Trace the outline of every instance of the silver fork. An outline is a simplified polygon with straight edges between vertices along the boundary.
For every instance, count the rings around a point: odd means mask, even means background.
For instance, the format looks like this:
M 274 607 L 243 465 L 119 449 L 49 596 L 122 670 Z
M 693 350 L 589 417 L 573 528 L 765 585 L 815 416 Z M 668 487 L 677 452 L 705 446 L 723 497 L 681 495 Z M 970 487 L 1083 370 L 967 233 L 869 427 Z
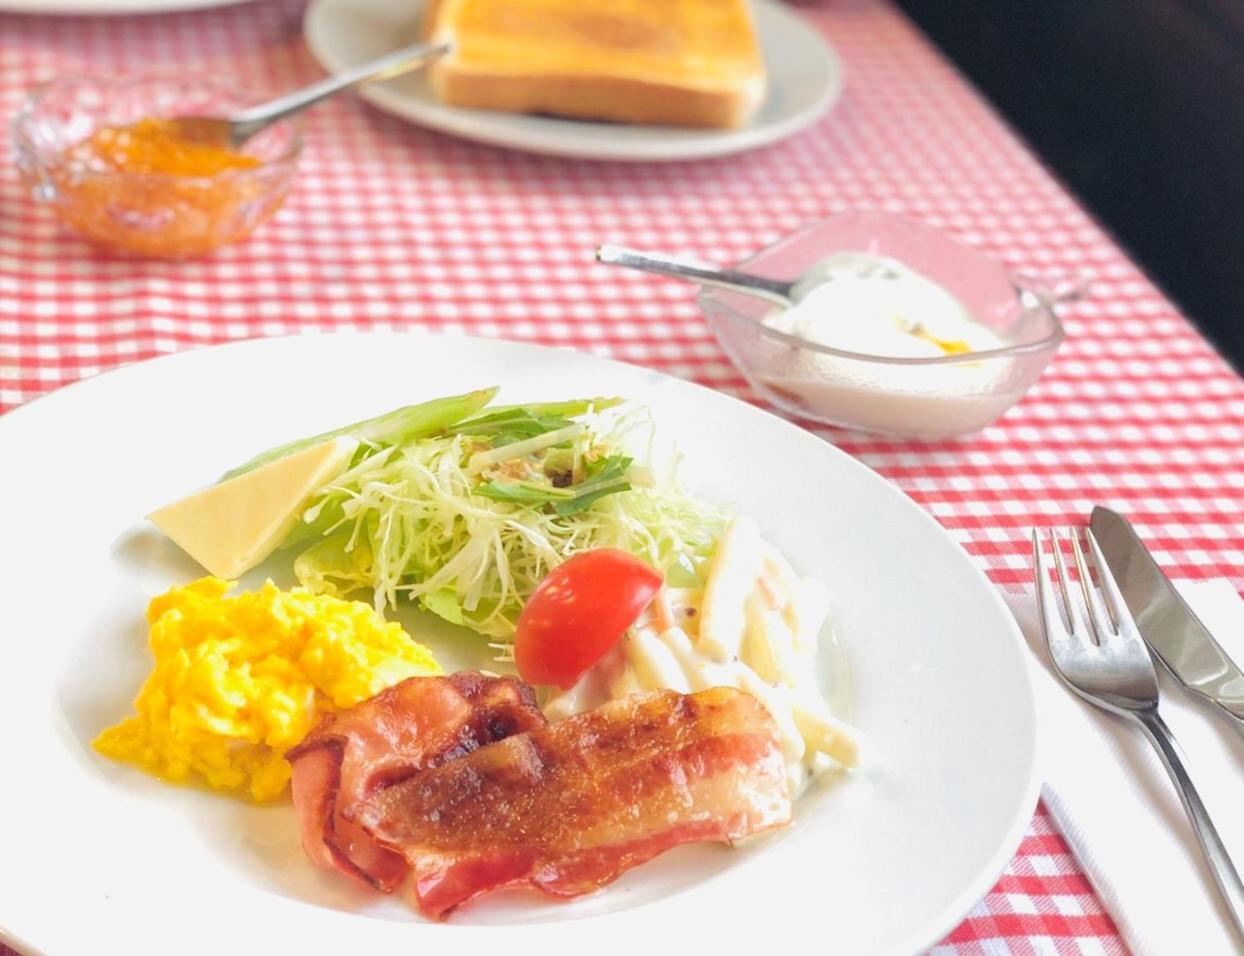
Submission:
M 1158 711 L 1159 694 L 1156 670 L 1091 531 L 1085 531 L 1101 595 L 1097 594 L 1076 530 L 1068 530 L 1088 619 L 1086 620 L 1074 598 L 1063 556 L 1061 534 L 1051 529 L 1050 540 L 1067 619 L 1060 614 L 1038 530 L 1033 531 L 1033 561 L 1037 584 L 1038 606 L 1048 647 L 1060 677 L 1078 696 L 1107 711 L 1134 721 L 1157 751 L 1180 796 L 1216 882 L 1240 936 L 1244 940 L 1244 884 L 1185 769 L 1182 752 Z

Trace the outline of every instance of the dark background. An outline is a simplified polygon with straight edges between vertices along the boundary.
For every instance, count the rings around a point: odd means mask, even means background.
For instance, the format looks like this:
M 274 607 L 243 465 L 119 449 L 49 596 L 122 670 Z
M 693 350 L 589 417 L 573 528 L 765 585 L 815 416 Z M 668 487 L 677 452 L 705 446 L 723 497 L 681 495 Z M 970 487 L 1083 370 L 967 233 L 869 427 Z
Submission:
M 1160 286 L 1239 369 L 1244 369 L 1244 0 L 899 0 L 899 4 L 966 74 Z

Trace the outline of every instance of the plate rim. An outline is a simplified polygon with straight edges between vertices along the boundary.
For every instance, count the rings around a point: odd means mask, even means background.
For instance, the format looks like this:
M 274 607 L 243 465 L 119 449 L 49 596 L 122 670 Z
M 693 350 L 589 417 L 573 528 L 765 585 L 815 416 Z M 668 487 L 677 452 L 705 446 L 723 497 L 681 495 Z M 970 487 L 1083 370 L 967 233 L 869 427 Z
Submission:
M 846 85 L 846 72 L 842 59 L 820 30 L 810 30 L 810 35 L 820 47 L 831 78 L 816 102 L 805 110 L 764 127 L 706 131 L 700 138 L 665 141 L 659 134 L 663 127 L 652 126 L 653 139 L 601 146 L 599 138 L 588 136 L 567 140 L 549 141 L 539 138 L 533 142 L 519 132 L 493 129 L 487 118 L 490 111 L 442 107 L 446 114 L 430 117 L 410 104 L 417 101 L 382 83 L 363 85 L 356 91 L 358 96 L 382 111 L 424 129 L 494 147 L 511 149 L 540 155 L 589 160 L 635 163 L 654 162 L 685 162 L 727 156 L 773 144 L 801 132 L 828 114 L 839 103 Z M 323 32 L 316 24 L 326 9 L 341 0 L 311 0 L 305 9 L 302 24 L 302 38 L 315 61 L 330 74 L 338 74 L 353 64 L 341 62 L 323 43 Z M 749 0 L 757 10 L 764 10 L 764 16 L 787 18 L 789 24 L 809 27 L 798 14 L 773 0 Z M 612 124 L 580 121 L 587 128 L 609 129 Z M 500 114 L 508 119 L 514 114 Z
M 0 0 L 0 13 L 18 15 L 44 15 L 62 17 L 76 16 L 83 17 L 99 16 L 106 17 L 183 13 L 241 5 L 255 0 L 108 0 L 106 5 L 94 6 L 87 0 Z
M 83 378 L 30 399 L 0 415 L 0 447 L 6 439 L 8 420 L 28 418 L 30 408 L 46 408 L 100 387 L 99 383 L 154 363 L 168 364 L 201 360 L 203 352 L 216 354 L 259 348 L 279 348 L 279 343 L 308 339 L 324 340 L 343 339 L 397 340 L 426 339 L 449 342 L 468 348 L 475 343 L 500 343 L 551 352 L 560 352 L 627 370 L 670 380 L 680 387 L 689 387 L 735 406 L 739 412 L 773 419 L 782 431 L 821 440 L 825 450 L 847 468 L 864 473 L 904 501 L 907 513 L 928 525 L 957 550 L 1007 627 L 1011 646 L 1021 666 L 1026 721 L 1031 737 L 1023 741 L 1030 753 L 1022 795 L 1014 808 L 1010 825 L 987 862 L 941 911 L 887 952 L 923 952 L 960 924 L 974 903 L 983 898 L 1015 854 L 1035 810 L 1042 782 L 1037 750 L 1038 718 L 1032 673 L 1033 660 L 1019 626 L 998 589 L 933 516 L 897 486 L 848 453 L 783 416 L 717 389 L 652 368 L 570 348 L 528 341 L 442 333 L 424 328 L 401 331 L 331 331 L 310 336 L 294 333 L 277 336 L 260 336 L 183 349 L 134 361 Z M 33 955 L 46 952 L 27 940 L 17 931 L 0 924 L 0 941 Z

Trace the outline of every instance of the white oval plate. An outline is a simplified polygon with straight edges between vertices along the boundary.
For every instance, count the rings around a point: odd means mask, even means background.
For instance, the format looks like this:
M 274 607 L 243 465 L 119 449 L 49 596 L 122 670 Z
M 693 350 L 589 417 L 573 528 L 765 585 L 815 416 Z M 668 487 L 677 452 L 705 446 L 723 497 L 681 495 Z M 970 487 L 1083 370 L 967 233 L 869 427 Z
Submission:
M 140 14 L 168 13 L 234 5 L 251 0 L 0 0 L 0 12 L 49 14 L 68 16 L 114 16 Z
M 777 939 L 824 939 L 835 953 L 910 954 L 938 940 L 986 892 L 1014 851 L 1035 803 L 1034 712 L 1021 636 L 995 590 L 933 519 L 874 473 L 820 439 L 768 413 L 721 394 L 650 371 L 568 351 L 504 342 L 407 333 L 258 340 L 160 358 L 68 387 L 0 419 L 4 544 L 0 551 L 0 725 L 4 737 L 3 836 L 0 845 L 0 938 L 30 953 L 80 956 L 118 949 L 137 956 L 232 952 L 591 953 L 613 940 L 694 941 L 706 952 L 765 952 Z M 366 893 L 303 859 L 290 805 L 258 807 L 195 789 L 171 787 L 93 754 L 89 740 L 125 713 L 148 667 L 143 616 L 148 598 L 203 572 L 142 520 L 153 508 L 209 481 L 259 449 L 403 404 L 496 383 L 505 402 L 617 393 L 650 404 L 662 435 L 686 453 L 686 484 L 704 496 L 737 502 L 804 573 L 817 575 L 832 589 L 834 623 L 852 676 L 855 720 L 876 746 L 869 771 L 819 789 L 800 800 L 794 827 L 740 850 L 708 845 L 674 850 L 591 897 L 560 903 L 516 890 L 468 906 L 446 926 L 422 923 L 406 900 Z M 290 584 L 289 560 L 277 558 L 242 582 L 253 587 L 268 573 Z
M 765 101 L 747 126 L 729 131 L 603 123 L 450 107 L 438 101 L 422 73 L 364 86 L 358 94 L 381 109 L 424 126 L 472 140 L 534 152 L 583 158 L 631 161 L 671 161 L 720 156 L 768 144 L 799 131 L 821 117 L 841 95 L 844 74 L 838 57 L 812 26 L 774 0 L 753 0 L 753 10 L 770 82 Z M 425 0 L 312 0 L 304 17 L 304 35 L 311 52 L 326 70 L 336 73 L 418 39 Z

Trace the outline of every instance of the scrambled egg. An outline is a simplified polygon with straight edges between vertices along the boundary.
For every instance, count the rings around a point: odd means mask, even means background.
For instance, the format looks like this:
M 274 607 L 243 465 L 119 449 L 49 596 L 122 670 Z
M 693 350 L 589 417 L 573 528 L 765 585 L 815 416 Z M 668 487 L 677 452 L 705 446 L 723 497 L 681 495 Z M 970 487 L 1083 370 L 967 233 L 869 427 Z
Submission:
M 284 593 L 270 581 L 258 591 L 226 596 L 233 583 L 208 576 L 153 599 L 146 613 L 155 665 L 135 702 L 136 715 L 104 731 L 93 744 L 104 755 L 134 764 L 167 781 L 184 781 L 196 774 L 216 788 L 247 792 L 259 802 L 280 796 L 291 777 L 284 755 L 329 711 L 350 707 L 411 676 L 441 674 L 441 670 L 427 649 L 411 639 L 398 624 L 386 622 L 368 605 L 295 589 Z

